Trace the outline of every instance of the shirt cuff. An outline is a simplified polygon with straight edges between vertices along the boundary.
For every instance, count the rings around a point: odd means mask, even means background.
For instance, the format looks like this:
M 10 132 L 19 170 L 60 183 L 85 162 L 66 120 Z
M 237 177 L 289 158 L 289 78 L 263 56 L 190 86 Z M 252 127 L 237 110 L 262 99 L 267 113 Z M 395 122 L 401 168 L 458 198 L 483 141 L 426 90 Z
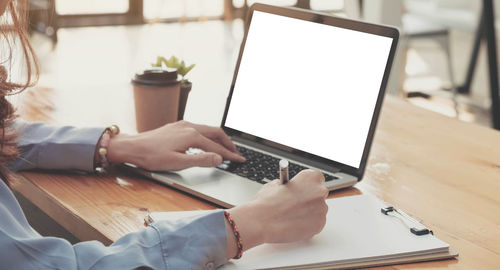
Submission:
M 41 123 L 29 123 L 22 121 L 16 121 L 15 127 L 18 134 L 21 134 L 19 144 L 20 158 L 8 164 L 9 168 L 14 171 L 32 169 L 71 169 L 92 172 L 94 169 L 94 157 L 97 143 L 105 129 L 103 128 L 77 128 L 69 126 L 57 127 L 52 126 Z
M 167 269 L 214 269 L 226 263 L 227 237 L 225 227 L 225 218 L 222 210 L 215 210 L 213 211 L 208 211 L 209 213 L 167 222 L 161 221 L 156 222 L 150 225 L 158 231 L 161 243 L 162 253 Z
M 63 127 L 56 131 L 65 138 L 56 142 L 43 144 L 39 156 L 40 156 L 39 163 L 40 168 L 55 169 L 72 169 L 90 172 L 94 171 L 94 161 L 96 146 L 105 129 L 103 128 L 85 128 Z

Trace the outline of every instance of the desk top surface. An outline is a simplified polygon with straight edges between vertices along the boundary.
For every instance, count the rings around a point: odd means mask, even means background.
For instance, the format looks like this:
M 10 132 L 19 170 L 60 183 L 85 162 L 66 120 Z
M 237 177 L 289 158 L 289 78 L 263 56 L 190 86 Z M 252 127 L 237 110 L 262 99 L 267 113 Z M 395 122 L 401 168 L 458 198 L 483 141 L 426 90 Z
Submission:
M 500 262 L 500 168 L 500 132 L 491 129 L 465 123 L 418 108 L 398 99 L 389 96 L 385 99 L 364 179 L 353 187 L 331 193 L 330 198 L 364 193 L 371 194 L 417 217 L 434 231 L 436 236 L 450 244 L 461 255 L 457 260 L 451 260 L 385 267 L 389 269 L 420 268 L 497 269 Z M 59 124 L 98 125 L 104 126 L 114 122 L 127 132 L 135 130 L 132 95 L 129 82 L 133 69 L 142 65 L 144 59 L 155 59 L 157 54 L 167 52 L 182 56 L 189 62 L 196 58 L 197 67 L 188 75 L 195 84 L 186 109 L 187 120 L 216 126 L 220 122 L 243 31 L 243 24 L 236 21 L 229 24 L 218 22 L 183 24 L 160 24 L 131 27 L 66 29 L 59 30 L 59 42 L 48 63 L 44 57 L 45 71 L 57 70 L 57 72 L 41 78 L 41 85 L 50 87 L 25 92 L 26 96 L 20 99 L 19 113 L 28 120 L 38 120 Z M 108 244 L 125 234 L 141 227 L 147 212 L 204 209 L 211 209 L 215 206 L 147 179 L 118 172 L 105 176 L 72 175 L 65 173 L 24 172 L 13 177 L 12 186 L 81 240 L 98 240 Z M 98 65 L 94 64 L 96 59 L 106 59 Z M 109 109 L 111 101 L 114 109 Z
M 460 255 L 459 259 L 419 264 L 413 267 L 447 267 L 459 269 L 492 269 L 498 266 L 500 259 L 500 199 L 497 194 L 500 189 L 500 133 L 494 130 L 461 122 L 453 119 L 420 109 L 398 99 L 388 97 L 384 104 L 364 179 L 353 187 L 331 193 L 329 198 L 365 193 L 373 194 L 379 198 L 400 208 L 417 217 L 434 231 L 436 236 L 450 244 Z M 141 227 L 148 212 L 205 209 L 213 209 L 214 205 L 141 177 L 128 175 L 122 172 L 116 172 L 106 176 L 71 175 L 63 173 L 53 173 L 23 172 L 13 180 L 13 187 L 20 192 L 81 240 L 96 239 L 108 244 L 125 234 Z M 399 269 L 412 266 L 390 266 Z

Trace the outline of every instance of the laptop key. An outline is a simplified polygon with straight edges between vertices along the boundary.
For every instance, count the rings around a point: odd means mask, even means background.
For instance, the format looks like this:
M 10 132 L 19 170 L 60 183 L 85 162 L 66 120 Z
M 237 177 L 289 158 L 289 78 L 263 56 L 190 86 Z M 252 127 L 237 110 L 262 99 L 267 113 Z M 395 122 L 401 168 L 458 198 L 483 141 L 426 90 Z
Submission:
M 331 175 L 325 174 L 324 173 L 325 179 L 325 181 L 330 181 L 335 180 L 340 178 Z
M 278 179 L 273 175 L 266 175 L 266 177 L 264 177 L 270 181 L 275 180 L 273 179 Z
M 238 151 L 248 160 L 244 163 L 239 163 L 231 162 L 226 160 L 220 165 L 217 168 L 240 176 L 259 183 L 264 184 L 280 177 L 277 167 L 279 160 L 278 158 L 255 151 L 239 146 L 237 146 Z M 290 178 L 292 178 L 301 171 L 308 168 L 294 163 L 290 163 L 289 171 L 290 175 Z M 339 178 L 331 175 L 324 174 L 325 178 L 325 181 L 331 181 Z

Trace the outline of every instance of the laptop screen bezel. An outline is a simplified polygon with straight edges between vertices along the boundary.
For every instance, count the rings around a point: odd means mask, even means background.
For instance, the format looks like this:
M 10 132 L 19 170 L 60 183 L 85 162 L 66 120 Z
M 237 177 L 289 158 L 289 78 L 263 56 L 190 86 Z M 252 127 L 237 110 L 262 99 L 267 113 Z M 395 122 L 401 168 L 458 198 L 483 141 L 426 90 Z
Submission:
M 357 177 L 359 182 L 363 177 L 366 165 L 374 135 L 390 72 L 396 49 L 399 36 L 399 32 L 396 28 L 378 25 L 336 17 L 307 10 L 295 8 L 279 7 L 256 3 L 251 6 L 248 13 L 245 26 L 245 34 L 241 46 L 234 74 L 223 117 L 221 124 L 221 128 L 231 137 L 240 137 L 282 151 L 289 153 L 295 156 L 300 156 L 302 160 L 306 159 L 312 161 L 316 164 L 323 164 L 329 168 L 336 168 L 343 172 Z M 393 40 L 384 73 L 377 100 L 364 148 L 359 168 L 354 167 L 312 154 L 287 146 L 250 134 L 233 129 L 225 126 L 226 119 L 228 112 L 241 61 L 244 51 L 249 28 L 251 24 L 252 15 L 254 11 L 258 11 L 313 22 L 376 35 L 392 38 Z

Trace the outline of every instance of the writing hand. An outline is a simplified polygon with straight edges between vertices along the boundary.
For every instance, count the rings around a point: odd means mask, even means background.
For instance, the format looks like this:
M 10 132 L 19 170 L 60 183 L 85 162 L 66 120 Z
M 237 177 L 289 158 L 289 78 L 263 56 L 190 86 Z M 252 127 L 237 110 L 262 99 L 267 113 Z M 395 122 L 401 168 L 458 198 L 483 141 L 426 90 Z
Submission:
M 324 177 L 320 172 L 311 170 L 303 170 L 285 185 L 281 184 L 279 180 L 275 180 L 263 186 L 252 201 L 228 210 L 238 227 L 243 241 L 245 250 L 264 243 L 284 243 L 308 239 L 321 231 L 326 223 L 326 215 L 328 207 L 325 201 L 329 191 L 324 186 Z M 228 236 L 228 243 L 227 258 L 232 258 L 236 252 L 236 244 L 230 228 L 226 223 L 226 228 Z

